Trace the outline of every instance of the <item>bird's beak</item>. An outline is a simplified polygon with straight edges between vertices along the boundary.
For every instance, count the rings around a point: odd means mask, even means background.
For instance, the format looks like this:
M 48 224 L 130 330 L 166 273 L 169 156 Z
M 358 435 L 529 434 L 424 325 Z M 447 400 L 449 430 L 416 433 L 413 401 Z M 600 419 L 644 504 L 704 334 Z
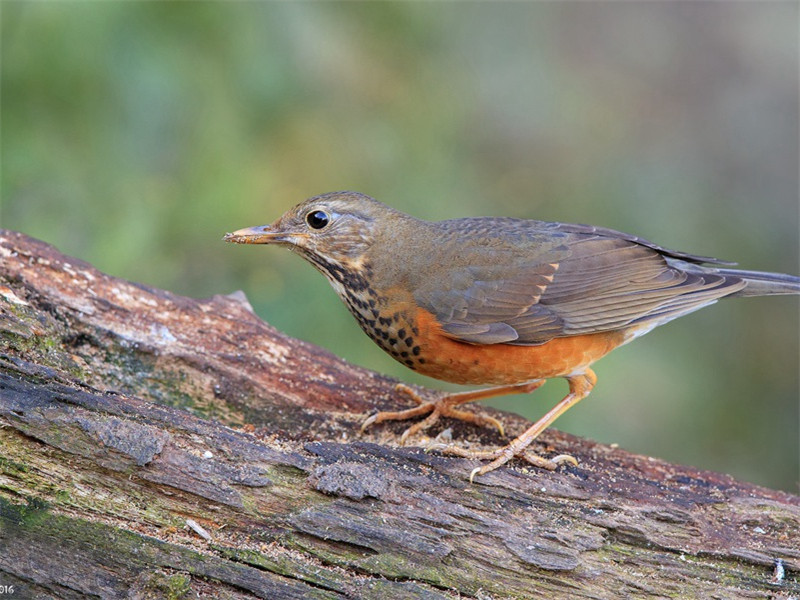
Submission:
M 265 244 L 285 242 L 288 241 L 286 233 L 278 230 L 273 225 L 265 225 L 241 229 L 231 233 L 227 233 L 222 240 L 229 242 L 243 244 Z

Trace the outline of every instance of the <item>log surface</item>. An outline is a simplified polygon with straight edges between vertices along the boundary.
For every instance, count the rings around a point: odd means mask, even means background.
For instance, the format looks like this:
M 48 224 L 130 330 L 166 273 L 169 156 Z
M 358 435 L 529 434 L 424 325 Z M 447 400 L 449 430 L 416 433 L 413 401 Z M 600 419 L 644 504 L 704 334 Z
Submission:
M 381 425 L 361 436 L 357 428 L 369 412 L 406 406 L 408 401 L 394 391 L 395 381 L 349 364 L 312 345 L 288 337 L 256 317 L 242 293 L 196 300 L 114 278 L 23 234 L 0 229 L 0 593 L 19 598 L 423 598 L 428 599 L 577 598 L 800 598 L 800 498 L 714 473 L 676 465 L 552 431 L 543 436 L 537 451 L 573 454 L 581 464 L 552 473 L 513 464 L 468 483 L 468 473 L 479 463 L 395 445 L 404 424 Z M 491 447 L 503 442 L 495 433 L 447 422 L 459 443 Z M 520 417 L 486 409 L 516 434 L 527 425 Z

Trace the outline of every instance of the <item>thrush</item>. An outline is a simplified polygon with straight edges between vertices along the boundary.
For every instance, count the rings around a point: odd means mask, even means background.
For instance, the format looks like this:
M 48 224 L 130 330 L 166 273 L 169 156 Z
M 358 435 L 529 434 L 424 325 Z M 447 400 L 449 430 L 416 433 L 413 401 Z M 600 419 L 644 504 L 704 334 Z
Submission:
M 600 227 L 508 218 L 483 217 L 427 222 L 400 212 L 364 194 L 344 190 L 313 197 L 292 208 L 272 224 L 238 230 L 225 236 L 226 242 L 284 245 L 303 257 L 325 275 L 366 334 L 395 359 L 419 373 L 448 382 L 496 387 L 450 394 L 428 402 L 402 383 L 397 388 L 412 398 L 417 406 L 406 410 L 376 413 L 365 421 L 361 430 L 373 424 L 428 415 L 404 431 L 401 443 L 445 416 L 504 431 L 497 419 L 457 409 L 464 403 L 506 394 L 532 392 L 550 378 L 566 378 L 570 392 L 531 427 L 502 448 L 486 451 L 468 450 L 453 444 L 437 446 L 444 453 L 491 461 L 472 471 L 470 479 L 498 468 L 517 456 L 548 470 L 576 460 L 567 454 L 548 459 L 526 451 L 532 442 L 562 414 L 590 393 L 597 379 L 590 365 L 606 354 L 661 325 L 725 298 L 800 293 L 800 278 L 786 274 L 730 269 L 732 263 L 664 248 L 639 237 Z

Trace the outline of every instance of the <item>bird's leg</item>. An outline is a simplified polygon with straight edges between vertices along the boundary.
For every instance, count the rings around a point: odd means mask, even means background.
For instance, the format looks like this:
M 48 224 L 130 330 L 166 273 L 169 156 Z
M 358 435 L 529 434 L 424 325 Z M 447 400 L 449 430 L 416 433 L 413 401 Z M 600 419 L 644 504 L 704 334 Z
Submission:
M 452 394 L 444 396 L 434 401 L 425 401 L 412 389 L 402 384 L 396 386 L 397 391 L 407 394 L 418 406 L 406 410 L 393 412 L 379 412 L 365 420 L 361 428 L 362 433 L 367 427 L 373 424 L 391 420 L 404 420 L 429 413 L 428 417 L 408 428 L 402 435 L 400 440 L 403 444 L 409 437 L 431 426 L 442 417 L 449 417 L 479 425 L 487 425 L 496 427 L 502 436 L 505 430 L 499 421 L 491 417 L 455 409 L 454 407 L 464 403 L 496 396 L 518 393 L 529 393 L 544 384 L 545 380 L 537 380 L 531 382 Z
M 499 449 L 491 451 L 473 451 L 450 445 L 433 446 L 444 453 L 470 458 L 487 459 L 493 461 L 488 464 L 473 470 L 470 475 L 470 483 L 476 475 L 482 475 L 494 470 L 510 461 L 513 457 L 518 456 L 537 466 L 551 470 L 557 468 L 560 464 L 569 463 L 577 465 L 577 461 L 570 455 L 560 455 L 552 459 L 546 459 L 537 455 L 524 452 L 534 440 L 561 415 L 584 398 L 589 395 L 596 381 L 596 376 L 590 368 L 583 374 L 567 377 L 570 391 L 564 398 L 527 430 L 507 445 Z

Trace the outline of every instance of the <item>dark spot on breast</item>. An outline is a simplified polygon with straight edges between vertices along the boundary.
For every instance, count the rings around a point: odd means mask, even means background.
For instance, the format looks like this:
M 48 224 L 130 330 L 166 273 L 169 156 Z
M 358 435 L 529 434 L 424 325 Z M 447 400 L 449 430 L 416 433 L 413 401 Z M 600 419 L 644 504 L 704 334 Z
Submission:
M 406 332 L 404 328 L 401 328 L 398 332 L 397 334 L 400 339 L 401 337 L 401 339 L 406 337 Z
M 388 343 L 393 346 L 396 345 L 397 341 L 397 339 L 395 338 L 389 338 Z
M 408 359 L 407 358 L 404 362 L 407 366 L 411 367 L 414 364 L 412 360 Z
M 412 351 L 415 356 L 419 356 L 421 349 L 419 346 L 414 346 L 412 350 Z
M 408 357 L 408 355 L 409 355 L 407 351 L 402 351 L 401 353 L 400 351 L 400 356 L 404 358 Z
M 408 346 L 412 346 L 414 341 L 412 337 L 407 337 L 405 340 L 405 344 Z
M 426 362 L 424 358 L 419 358 L 418 361 L 419 364 L 424 364 Z

